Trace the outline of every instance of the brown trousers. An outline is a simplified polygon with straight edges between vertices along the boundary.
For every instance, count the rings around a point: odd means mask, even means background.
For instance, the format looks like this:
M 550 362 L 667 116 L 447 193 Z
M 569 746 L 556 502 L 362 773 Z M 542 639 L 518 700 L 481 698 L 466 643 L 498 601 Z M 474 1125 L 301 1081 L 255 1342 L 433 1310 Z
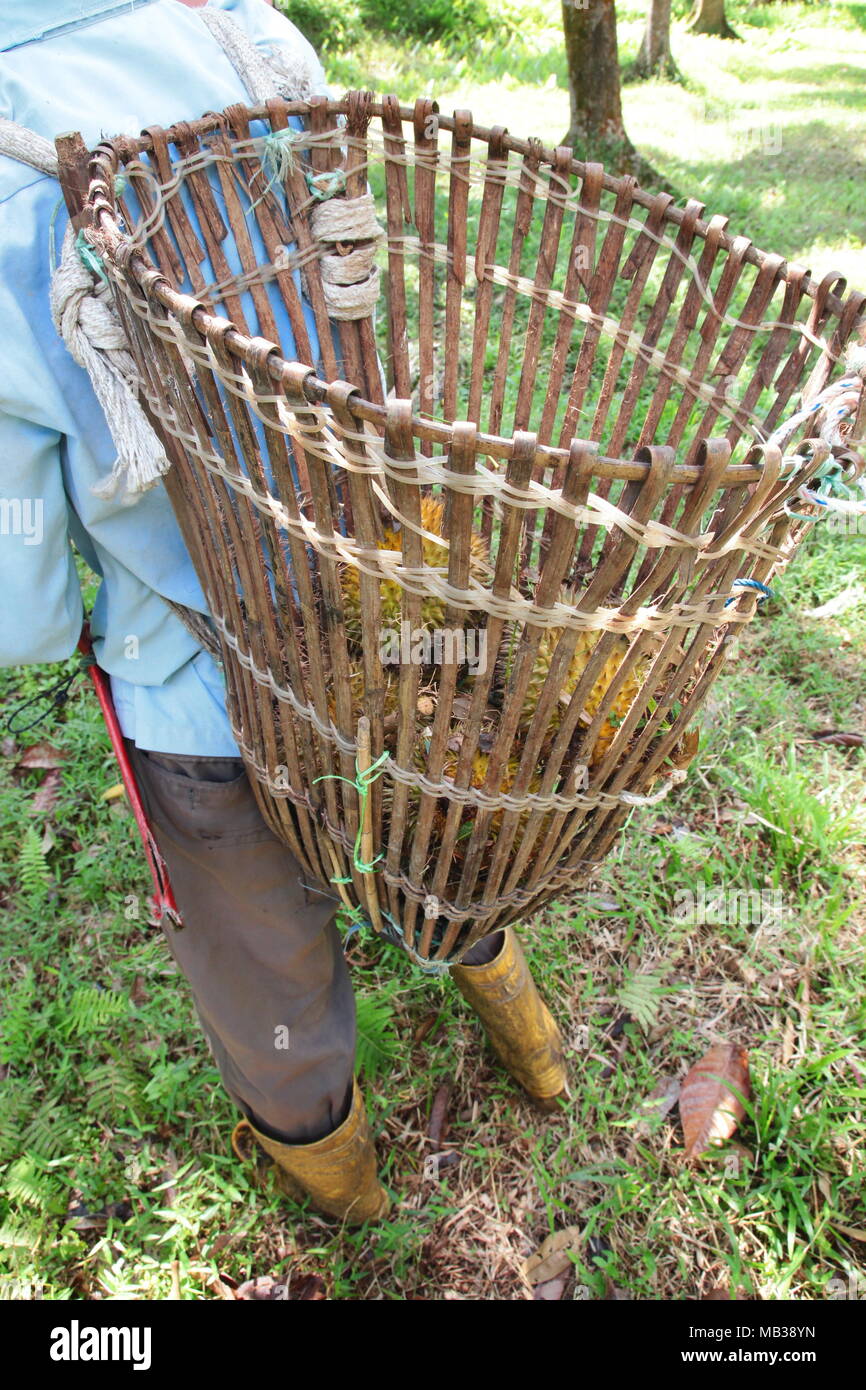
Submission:
M 226 1090 L 243 1113 L 261 1130 L 287 1142 L 310 1143 L 333 1131 L 348 1114 L 355 1049 L 355 1008 L 351 983 L 335 921 L 338 900 L 331 887 L 308 881 L 288 848 L 272 834 L 261 817 L 242 762 L 231 758 L 192 758 L 142 751 L 127 743 L 151 827 L 165 858 L 184 927 L 165 926 L 169 947 L 189 986 Z M 498 935 L 480 941 L 464 960 L 479 965 L 496 953 Z

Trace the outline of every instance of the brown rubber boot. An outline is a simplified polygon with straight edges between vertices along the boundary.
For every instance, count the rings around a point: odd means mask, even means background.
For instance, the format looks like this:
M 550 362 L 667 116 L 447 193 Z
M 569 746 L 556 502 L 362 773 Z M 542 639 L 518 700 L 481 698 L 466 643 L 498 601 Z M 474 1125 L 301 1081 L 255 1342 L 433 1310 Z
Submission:
M 244 1160 L 251 1157 L 250 1136 L 270 1157 L 279 1169 L 278 1184 L 286 1194 L 296 1199 L 308 1196 L 320 1212 L 353 1225 L 384 1218 L 390 1210 L 390 1199 L 378 1180 L 375 1150 L 369 1131 L 363 1098 L 355 1080 L 351 1109 L 345 1121 L 329 1135 L 313 1143 L 298 1145 L 283 1143 L 262 1133 L 247 1120 L 240 1121 L 231 1137 L 235 1153 Z
M 514 1079 L 541 1108 L 550 1111 L 558 1108 L 556 1101 L 566 1088 L 567 1076 L 563 1060 L 561 1035 L 532 978 L 519 940 L 511 927 L 506 927 L 501 948 L 489 964 L 453 966 L 451 972 L 454 983 L 480 1019 L 493 1050 Z

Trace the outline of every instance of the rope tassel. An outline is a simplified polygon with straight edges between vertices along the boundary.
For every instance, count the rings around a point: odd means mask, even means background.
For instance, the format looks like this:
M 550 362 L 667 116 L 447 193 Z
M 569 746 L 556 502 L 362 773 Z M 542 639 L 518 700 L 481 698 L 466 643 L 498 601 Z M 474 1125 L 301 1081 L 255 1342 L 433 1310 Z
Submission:
M 71 225 L 65 232 L 61 260 L 51 280 L 50 299 L 53 322 L 74 360 L 87 372 L 103 412 L 117 452 L 110 475 L 90 490 L 104 500 L 117 498 L 129 502 L 159 482 L 171 465 L 137 398 L 140 379 L 123 330 L 106 291 L 94 288 L 93 274 L 102 268 L 92 248 L 88 248 L 86 265 Z

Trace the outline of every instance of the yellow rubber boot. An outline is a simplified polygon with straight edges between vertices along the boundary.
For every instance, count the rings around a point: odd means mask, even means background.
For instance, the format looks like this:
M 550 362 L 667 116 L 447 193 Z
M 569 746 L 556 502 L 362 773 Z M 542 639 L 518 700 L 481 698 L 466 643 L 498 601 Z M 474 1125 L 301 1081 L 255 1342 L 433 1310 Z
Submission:
M 355 1080 L 351 1109 L 345 1121 L 329 1135 L 313 1143 L 298 1145 L 283 1143 L 262 1133 L 246 1119 L 236 1126 L 232 1138 L 233 1148 L 240 1158 L 250 1157 L 247 1139 L 250 1134 L 279 1168 L 280 1185 L 287 1194 L 295 1198 L 309 1197 L 315 1207 L 323 1213 L 353 1225 L 384 1218 L 390 1210 L 390 1199 L 378 1180 L 375 1150 L 369 1130 L 363 1098 Z
M 519 940 L 511 927 L 506 927 L 501 948 L 490 963 L 479 965 L 459 965 L 452 967 L 451 974 L 458 989 L 481 1020 L 492 1048 L 509 1073 L 536 1103 L 546 1110 L 557 1109 L 556 1098 L 566 1089 L 567 1077 L 563 1059 L 561 1035 L 532 978 Z

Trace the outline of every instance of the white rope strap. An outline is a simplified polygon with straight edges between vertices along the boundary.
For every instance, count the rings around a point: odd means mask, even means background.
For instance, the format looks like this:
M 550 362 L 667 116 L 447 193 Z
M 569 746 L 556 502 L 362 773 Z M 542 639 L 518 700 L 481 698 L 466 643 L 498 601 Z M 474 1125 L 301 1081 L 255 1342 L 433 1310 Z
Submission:
M 232 19 L 227 12 L 206 7 L 197 11 L 200 18 L 223 49 L 247 89 L 253 104 L 260 104 L 277 95 L 287 100 L 307 100 L 315 94 L 316 85 L 313 72 L 304 53 L 281 44 L 272 44 L 266 52 L 256 46 L 246 33 Z
M 56 178 L 58 168 L 56 151 L 52 142 L 36 133 L 0 116 L 0 153 L 27 165 L 46 175 Z

